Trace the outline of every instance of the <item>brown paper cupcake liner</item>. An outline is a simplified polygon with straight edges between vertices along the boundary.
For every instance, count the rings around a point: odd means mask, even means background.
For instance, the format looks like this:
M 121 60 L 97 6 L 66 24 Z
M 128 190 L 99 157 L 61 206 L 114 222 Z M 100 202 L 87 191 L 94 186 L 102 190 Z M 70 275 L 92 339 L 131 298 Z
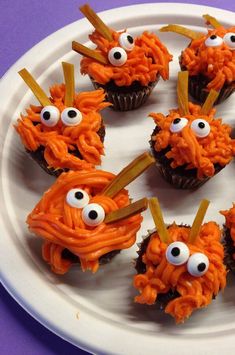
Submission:
M 68 260 L 73 263 L 71 264 L 76 264 L 80 265 L 80 260 L 78 256 L 74 254 L 70 251 L 68 249 L 64 249 L 62 253 L 62 258 L 66 260 Z M 104 265 L 110 262 L 116 255 L 120 253 L 121 250 L 114 250 L 100 257 L 99 262 L 100 265 Z
M 210 81 L 207 77 L 201 74 L 193 76 L 189 76 L 189 94 L 196 100 L 200 103 L 203 104 L 205 101 L 209 93 L 208 88 L 207 90 L 207 85 Z M 215 100 L 215 105 L 221 103 L 227 99 L 235 90 L 235 82 L 233 82 L 229 84 L 224 84 L 216 101 Z M 180 66 L 183 71 L 188 69 L 181 63 L 181 56 L 179 60 L 180 62 Z
M 231 270 L 235 275 L 235 261 L 233 257 L 233 254 L 235 254 L 235 249 L 234 242 L 231 237 L 230 230 L 230 229 L 225 226 L 224 227 L 224 238 L 223 243 L 225 255 L 224 260 L 225 265 L 227 266 L 229 270 Z
M 62 172 L 66 172 L 70 170 L 66 168 L 62 168 L 56 169 L 48 166 L 48 164 L 44 157 L 44 153 L 45 147 L 41 146 L 35 151 L 30 151 L 26 149 L 26 152 L 32 157 L 34 161 L 36 161 L 45 172 L 53 176 L 58 177 Z M 104 142 L 105 132 L 105 126 L 102 124 L 101 128 L 99 129 L 97 133 L 100 137 L 101 141 Z M 70 153 L 77 157 L 81 159 L 83 159 L 83 158 L 78 149 L 76 149 Z
M 95 89 L 103 88 L 106 93 L 106 100 L 113 104 L 112 108 L 117 111 L 126 111 L 135 109 L 139 107 L 145 103 L 150 95 L 153 89 L 156 85 L 160 76 L 159 73 L 155 81 L 151 82 L 146 86 L 142 86 L 137 82 L 133 83 L 130 87 L 118 87 L 113 81 L 105 85 L 102 85 L 96 82 L 90 77 L 90 78 Z
M 178 168 L 172 168 L 170 164 L 171 164 L 172 160 L 167 158 L 166 155 L 170 148 L 168 147 L 162 151 L 158 152 L 154 149 L 154 141 L 151 139 L 161 130 L 157 125 L 152 134 L 150 142 L 150 146 L 153 154 L 156 160 L 156 166 L 158 170 L 164 179 L 168 182 L 175 187 L 179 189 L 197 189 L 209 180 L 210 180 L 210 177 L 205 177 L 202 179 L 197 179 L 197 169 L 186 169 L 186 166 L 176 167 Z M 215 171 L 215 175 L 224 168 L 218 164 L 214 164 Z

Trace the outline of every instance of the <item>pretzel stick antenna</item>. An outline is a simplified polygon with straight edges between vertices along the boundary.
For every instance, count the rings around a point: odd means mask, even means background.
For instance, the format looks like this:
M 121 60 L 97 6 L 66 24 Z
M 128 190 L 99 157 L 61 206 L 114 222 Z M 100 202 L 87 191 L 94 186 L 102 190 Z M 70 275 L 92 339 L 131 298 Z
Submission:
M 108 196 L 112 198 L 113 197 L 126 186 L 134 180 L 145 171 L 148 167 L 154 163 L 155 163 L 155 159 L 148 153 L 146 152 L 139 156 L 120 172 L 103 191 L 102 194 Z
M 147 209 L 148 205 L 148 200 L 147 198 L 143 198 L 129 205 L 119 209 L 111 212 L 106 215 L 104 222 L 107 223 L 112 223 L 120 221 L 127 218 L 132 217 L 132 216 L 142 212 Z
M 108 64 L 108 60 L 100 53 L 81 44 L 75 41 L 73 41 L 72 44 L 72 49 L 78 53 L 84 56 L 89 58 L 94 59 L 102 64 Z
M 205 22 L 209 23 L 212 27 L 217 28 L 218 28 L 222 26 L 217 20 L 215 17 L 208 15 L 210 14 L 206 14 L 204 16 L 203 14 L 203 18 L 207 21 Z
M 65 106 L 69 107 L 73 106 L 74 100 L 75 87 L 74 72 L 74 65 L 66 62 L 62 62 L 63 71 L 64 75 L 65 85 L 65 97 L 64 102 Z
M 152 216 L 160 238 L 163 243 L 169 243 L 170 241 L 169 233 L 168 232 L 164 222 L 162 213 L 159 202 L 157 198 L 154 197 L 149 199 L 149 205 Z
M 21 69 L 18 73 L 22 78 L 26 84 L 27 85 L 38 100 L 43 107 L 52 105 L 52 103 L 47 96 L 43 90 L 36 81 L 33 77 L 27 70 L 26 68 Z
M 191 39 L 192 40 L 198 39 L 198 38 L 202 37 L 203 34 L 198 32 L 196 32 L 185 27 L 178 25 L 172 24 L 170 24 L 167 26 L 162 27 L 159 31 L 162 32 L 174 32 L 176 33 L 184 36 Z
M 180 113 L 182 116 L 188 114 L 189 114 L 188 97 L 188 71 L 182 71 L 178 73 L 177 92 L 178 100 L 178 104 Z
M 213 107 L 218 97 L 220 92 L 216 91 L 213 88 L 209 93 L 201 109 L 201 114 L 208 115 L 210 111 Z
M 210 202 L 208 200 L 204 199 L 203 199 L 200 204 L 199 208 L 193 223 L 192 226 L 189 237 L 189 243 L 193 244 L 195 241 L 200 231 L 201 226 L 205 215 Z
M 113 39 L 112 33 L 110 29 L 101 19 L 87 3 L 79 8 L 80 10 L 92 25 L 93 25 L 97 32 L 98 32 L 106 39 L 110 42 L 114 40 Z

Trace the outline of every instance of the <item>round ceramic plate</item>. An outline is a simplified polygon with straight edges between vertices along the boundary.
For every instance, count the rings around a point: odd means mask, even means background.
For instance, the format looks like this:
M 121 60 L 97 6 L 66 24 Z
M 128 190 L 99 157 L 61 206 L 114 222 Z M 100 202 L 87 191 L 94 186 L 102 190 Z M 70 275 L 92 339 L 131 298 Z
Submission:
M 61 276 L 54 275 L 42 260 L 40 250 L 41 240 L 33 236 L 28 232 L 25 221 L 27 215 L 54 180 L 45 173 L 27 156 L 14 129 L 13 124 L 21 112 L 31 103 L 37 103 L 17 73 L 24 66 L 32 73 L 46 91 L 51 84 L 62 81 L 61 61 L 68 61 L 75 64 L 77 87 L 79 91 L 93 89 L 87 77 L 81 77 L 79 73 L 80 56 L 71 50 L 71 41 L 76 40 L 85 44 L 92 29 L 87 20 L 83 19 L 68 26 L 48 37 L 23 56 L 8 72 L 1 81 L 0 92 L 1 178 L 0 223 L 1 237 L 0 242 L 2 251 L 0 260 L 3 283 L 14 298 L 36 319 L 58 335 L 74 344 L 91 352 L 114 354 L 183 354 L 235 353 L 235 279 L 231 275 L 228 279 L 228 285 L 224 293 L 219 295 L 208 308 L 195 312 L 185 324 L 176 326 L 172 318 L 149 306 L 136 305 L 133 301 L 136 291 L 132 286 L 132 279 L 135 272 L 132 261 L 136 256 L 136 246 L 124 251 L 109 264 L 100 268 L 96 274 L 82 273 L 78 267 L 74 267 L 68 274 Z M 142 108 L 131 112 L 119 113 L 108 109 L 103 113 L 107 129 L 105 142 L 106 154 L 102 165 L 103 169 L 117 173 L 136 156 L 149 148 L 148 141 L 154 125 L 148 114 L 154 111 L 166 113 L 168 108 L 176 107 L 176 79 L 179 68 L 177 59 L 182 48 L 187 46 L 188 40 L 178 35 L 169 33 L 158 34 L 175 58 L 170 65 L 170 80 L 166 82 L 160 81 L 149 100 Z M 145 196 L 158 196 L 161 204 L 166 222 L 192 223 L 201 199 L 206 198 L 212 201 L 205 220 L 213 219 L 222 225 L 223 219 L 218 210 L 229 208 L 235 199 L 234 184 L 234 175 L 235 167 L 233 162 L 220 173 L 197 191 L 179 191 L 164 182 L 154 166 L 130 185 L 130 193 L 135 200 Z M 107 11 L 101 14 L 104 22 L 118 30 L 125 28 L 135 36 L 145 30 L 157 31 L 161 26 L 170 23 L 178 23 L 199 31 L 204 31 L 203 14 L 208 13 L 214 16 L 226 26 L 234 25 L 234 14 L 226 11 L 192 5 L 168 4 L 139 5 Z M 235 126 L 234 113 L 235 107 L 234 98 L 232 97 L 218 107 L 217 117 L 223 117 L 224 121 Z M 138 239 L 154 226 L 149 214 L 145 213 L 141 230 L 138 234 Z

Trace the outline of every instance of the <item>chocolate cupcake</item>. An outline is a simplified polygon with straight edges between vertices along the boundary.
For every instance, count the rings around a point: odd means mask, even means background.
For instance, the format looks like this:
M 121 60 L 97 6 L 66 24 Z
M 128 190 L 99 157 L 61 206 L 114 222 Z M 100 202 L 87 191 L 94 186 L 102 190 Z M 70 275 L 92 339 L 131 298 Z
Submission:
M 62 172 L 70 170 L 89 170 L 93 169 L 95 165 L 101 165 L 101 157 L 104 153 L 103 143 L 105 134 L 105 129 L 103 121 L 99 111 L 100 111 L 111 104 L 104 102 L 105 96 L 103 89 L 87 92 L 76 93 L 74 85 L 74 66 L 68 63 L 63 63 L 63 67 L 65 80 L 65 84 L 56 84 L 50 88 L 50 99 L 45 93 L 26 69 L 21 70 L 19 73 L 39 101 L 42 106 L 35 106 L 31 105 L 26 111 L 26 115 L 21 115 L 15 127 L 26 150 L 35 161 L 48 173 L 55 176 L 59 176 Z
M 151 113 L 150 116 L 154 119 L 156 126 L 151 136 L 150 144 L 152 152 L 156 160 L 156 166 L 163 177 L 169 182 L 177 188 L 188 189 L 194 189 L 199 187 L 224 168 L 232 159 L 235 153 L 235 141 L 230 136 L 232 128 L 226 124 L 222 123 L 221 119 L 215 118 L 215 111 L 212 107 L 217 95 L 216 91 L 211 91 L 210 95 L 202 107 L 188 102 L 187 93 L 187 72 L 179 72 L 178 93 L 179 108 L 170 110 L 166 117 L 161 113 Z M 181 78 L 184 82 L 180 82 Z
M 195 32 L 181 26 L 175 25 L 170 25 L 162 28 L 161 31 L 172 31 L 188 37 L 192 40 L 191 41 L 187 48 L 183 50 L 179 59 L 181 70 L 185 70 L 189 71 L 189 92 L 192 97 L 201 103 L 205 101 L 211 89 L 213 89 L 220 92 L 215 104 L 220 103 L 229 97 L 235 90 L 235 26 L 228 28 L 223 27 L 216 19 L 208 15 L 204 15 L 204 17 L 208 23 L 212 25 L 213 29 L 208 29 L 207 34 Z
M 83 271 L 90 270 L 94 273 L 98 270 L 100 265 L 108 262 L 120 251 L 131 247 L 136 242 L 136 235 L 141 225 L 142 218 L 140 213 L 147 208 L 148 200 L 144 198 L 132 204 L 127 191 L 123 188 L 127 185 L 154 163 L 154 159 L 149 154 L 145 153 L 137 158 L 116 176 L 108 172 L 94 169 L 90 171 L 70 171 L 66 173 L 62 173 L 42 198 L 27 218 L 27 222 L 30 231 L 43 239 L 42 252 L 43 259 L 51 266 L 52 271 L 58 274 L 65 274 L 73 264 L 79 263 Z
M 102 21 L 88 5 L 85 5 L 80 8 L 83 13 L 95 28 L 95 30 L 89 37 L 92 42 L 96 45 L 96 49 L 92 50 L 76 42 L 71 45 L 73 49 L 84 56 L 81 62 L 81 74 L 88 74 L 95 88 L 104 88 L 107 100 L 111 103 L 114 110 L 123 111 L 135 109 L 144 104 L 161 76 L 166 81 L 169 77 L 169 63 L 172 57 L 156 35 L 152 33 L 146 32 L 136 38 L 125 31 L 118 32 L 111 29 L 107 26 Z
M 192 312 L 198 309 L 208 306 L 218 293 L 226 287 L 226 268 L 223 262 L 224 255 L 223 246 L 220 241 L 221 235 L 221 231 L 218 225 L 214 222 L 202 223 L 209 201 L 203 200 L 192 227 L 184 225 L 171 224 L 166 228 L 162 218 L 156 208 L 157 204 L 155 199 L 151 199 L 150 204 L 157 230 L 152 231 L 143 241 L 140 246 L 136 263 L 137 274 L 134 278 L 134 287 L 141 293 L 135 297 L 135 302 L 142 304 L 152 305 L 157 303 L 163 311 L 175 318 L 176 323 L 182 323 L 191 316 Z
M 225 263 L 232 272 L 235 273 L 235 203 L 234 203 L 232 208 L 220 212 L 225 218 L 224 233 L 224 237 L 225 257 Z

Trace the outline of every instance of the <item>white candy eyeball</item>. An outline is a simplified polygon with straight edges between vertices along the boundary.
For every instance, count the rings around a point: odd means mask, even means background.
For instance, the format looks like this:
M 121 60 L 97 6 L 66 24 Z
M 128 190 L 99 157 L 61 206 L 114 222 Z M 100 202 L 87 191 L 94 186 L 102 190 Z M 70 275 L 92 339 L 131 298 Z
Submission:
M 210 131 L 210 126 L 208 122 L 206 120 L 202 119 L 198 118 L 200 119 L 195 119 L 191 124 L 191 128 L 197 137 L 202 138 L 203 138 L 209 135 Z
M 75 126 L 79 124 L 82 120 L 82 113 L 77 109 L 73 107 L 68 107 L 64 109 L 61 114 L 61 119 L 63 123 L 67 126 Z
M 41 120 L 41 122 L 45 125 L 49 127 L 51 127 L 55 126 L 58 122 L 60 118 L 60 113 L 59 109 L 55 106 L 51 106 L 53 105 L 49 106 L 45 106 L 42 110 L 40 114 Z
M 121 66 L 125 64 L 127 60 L 127 54 L 125 50 L 123 48 L 119 47 L 113 47 L 108 53 L 108 58 L 110 63 L 115 66 Z
M 105 216 L 105 212 L 103 208 L 98 204 L 94 203 L 90 203 L 92 204 L 89 204 L 83 209 L 82 214 L 82 218 L 85 224 L 89 226 L 96 226 L 100 224 L 104 221 Z
M 208 258 L 205 254 L 201 253 L 193 253 L 189 258 L 187 265 L 187 269 L 189 273 L 193 276 L 198 277 L 203 276 L 207 271 L 209 267 L 209 262 Z
M 119 42 L 120 46 L 126 50 L 127 51 L 131 51 L 134 47 L 134 39 L 130 34 L 126 33 L 122 33 L 119 38 Z
M 216 35 L 212 35 L 205 40 L 205 45 L 208 47 L 216 47 L 222 45 L 223 41 L 224 40 L 220 37 Z
M 66 202 L 72 207 L 79 208 L 83 208 L 89 204 L 89 200 L 90 200 L 89 196 L 86 191 L 77 188 L 69 190 L 66 196 Z
M 230 32 L 226 34 L 223 38 L 224 43 L 232 50 L 235 50 L 235 33 L 231 32 Z
M 166 254 L 166 258 L 169 263 L 173 265 L 181 265 L 187 262 L 188 259 L 190 254 L 189 250 L 186 244 L 182 242 L 173 242 L 167 247 Z
M 186 125 L 187 127 L 188 122 L 187 118 L 182 117 L 180 118 L 175 118 L 172 122 L 170 126 L 170 131 L 173 133 L 177 133 L 181 131 Z

